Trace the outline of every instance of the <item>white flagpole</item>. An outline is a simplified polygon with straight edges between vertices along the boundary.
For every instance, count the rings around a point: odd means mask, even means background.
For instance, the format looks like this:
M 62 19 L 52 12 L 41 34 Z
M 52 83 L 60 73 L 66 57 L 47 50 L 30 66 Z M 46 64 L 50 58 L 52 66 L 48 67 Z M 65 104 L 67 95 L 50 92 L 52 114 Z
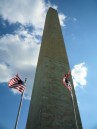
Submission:
M 73 104 L 74 113 L 76 125 L 76 128 L 78 129 L 78 124 L 76 115 L 75 106 L 73 98 L 73 94 L 71 89 L 71 96 Z
M 13 129 L 17 129 L 19 119 L 21 108 L 22 105 L 24 92 L 21 94 L 21 98 L 19 107 L 16 120 L 15 124 L 15 128 Z M 23 83 L 26 83 L 27 79 L 28 78 L 25 78 L 25 82 Z

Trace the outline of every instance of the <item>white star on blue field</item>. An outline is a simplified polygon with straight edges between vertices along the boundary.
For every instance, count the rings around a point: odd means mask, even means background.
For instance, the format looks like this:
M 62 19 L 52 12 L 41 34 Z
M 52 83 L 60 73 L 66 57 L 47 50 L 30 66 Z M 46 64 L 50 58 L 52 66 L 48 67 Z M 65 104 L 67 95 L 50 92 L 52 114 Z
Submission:
M 47 11 L 50 6 L 58 10 L 59 17 L 60 21 L 63 35 L 70 65 L 74 84 L 78 103 L 83 129 L 97 129 L 97 70 L 97 29 L 97 0 L 80 0 L 82 1 L 74 0 L 48 0 L 29 0 L 25 1 L 19 0 L 0 0 L 0 129 L 14 129 L 15 123 L 16 118 L 20 100 L 20 94 L 15 90 L 10 89 L 7 84 L 7 83 L 12 77 L 18 73 L 23 81 L 26 77 L 27 79 L 26 90 L 24 95 L 24 99 L 18 125 L 18 129 L 25 129 L 29 107 L 35 73 L 39 52 L 41 44 L 41 39 L 46 15 Z

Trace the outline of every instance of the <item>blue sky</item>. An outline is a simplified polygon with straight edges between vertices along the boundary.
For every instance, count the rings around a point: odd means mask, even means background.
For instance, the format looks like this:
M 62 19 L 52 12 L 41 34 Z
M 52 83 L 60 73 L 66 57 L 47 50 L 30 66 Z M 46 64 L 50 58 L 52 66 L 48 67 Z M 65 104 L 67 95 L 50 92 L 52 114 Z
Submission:
M 21 112 L 20 119 L 18 126 L 18 129 L 25 129 L 29 106 L 31 93 L 34 79 L 38 56 L 41 43 L 41 38 L 43 30 L 45 18 L 47 11 L 50 6 L 58 10 L 61 26 L 69 60 L 70 66 L 72 71 L 72 75 L 75 87 L 76 94 L 80 112 L 81 119 L 82 121 L 83 129 L 97 129 L 97 78 L 96 80 L 97 74 L 97 63 L 96 59 L 97 51 L 97 28 L 96 30 L 97 22 L 97 1 L 95 0 L 53 0 L 48 0 L 50 1 L 44 0 L 26 0 L 28 1 L 20 0 L 8 0 L 10 1 L 4 0 L 0 0 L 0 129 L 13 129 L 14 127 L 20 99 L 20 95 L 17 91 L 9 89 L 7 85 L 8 80 L 16 74 L 17 74 L 18 72 L 23 81 L 26 77 L 28 78 L 27 83 L 27 87 L 24 95 L 24 99 Z

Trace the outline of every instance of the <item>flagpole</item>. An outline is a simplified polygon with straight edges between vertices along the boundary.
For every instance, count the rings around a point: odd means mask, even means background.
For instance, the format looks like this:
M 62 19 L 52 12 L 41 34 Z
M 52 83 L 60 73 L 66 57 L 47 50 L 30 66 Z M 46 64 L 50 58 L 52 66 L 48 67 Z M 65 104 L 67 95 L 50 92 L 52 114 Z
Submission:
M 73 94 L 71 89 L 71 96 L 73 104 L 74 113 L 76 125 L 76 128 L 78 129 L 78 124 L 76 115 L 75 106 L 73 98 Z
M 24 92 L 21 94 L 21 98 L 19 107 L 16 120 L 15 124 L 15 128 L 13 129 L 17 129 L 19 119 L 21 108 L 22 105 Z M 25 82 L 23 83 L 26 83 L 27 79 L 28 78 L 25 78 Z

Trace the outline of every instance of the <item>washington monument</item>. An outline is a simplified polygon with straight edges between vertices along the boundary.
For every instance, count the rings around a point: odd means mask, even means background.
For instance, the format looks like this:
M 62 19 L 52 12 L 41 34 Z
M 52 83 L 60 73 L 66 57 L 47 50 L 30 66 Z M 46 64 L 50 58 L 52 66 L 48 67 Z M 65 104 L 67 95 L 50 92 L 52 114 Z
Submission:
M 65 72 L 66 74 L 70 69 L 68 59 L 66 52 L 65 45 L 63 38 L 61 29 L 59 21 L 58 14 L 56 10 L 50 7 L 47 13 L 45 24 L 43 33 L 42 40 L 39 57 L 35 76 L 34 85 L 31 99 L 26 128 L 27 129 L 82 129 L 82 126 L 79 112 L 76 99 L 74 88 L 72 81 L 71 73 L 70 76 L 70 80 L 72 88 L 73 98 L 74 102 L 74 106 L 73 104 L 71 95 L 67 88 L 63 86 L 62 81 Z M 74 111 L 74 107 L 75 105 L 75 109 Z M 75 116 L 76 113 L 76 118 Z

